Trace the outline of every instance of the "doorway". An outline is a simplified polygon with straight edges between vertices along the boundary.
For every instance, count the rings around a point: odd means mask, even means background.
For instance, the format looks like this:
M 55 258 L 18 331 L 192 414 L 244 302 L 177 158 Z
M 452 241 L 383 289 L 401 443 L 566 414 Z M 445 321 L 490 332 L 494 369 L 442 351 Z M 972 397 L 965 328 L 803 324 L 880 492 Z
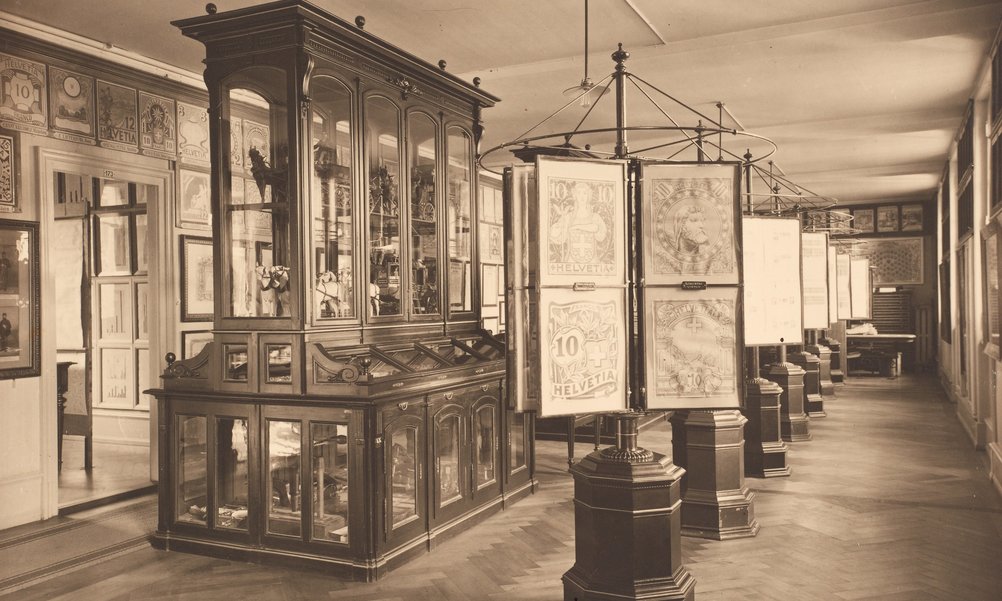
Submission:
M 63 514 L 151 491 L 150 397 L 142 392 L 154 386 L 151 342 L 156 302 L 152 295 L 150 271 L 150 211 L 163 201 L 166 179 L 105 163 L 99 167 L 71 161 L 59 161 L 45 169 L 54 211 L 48 263 L 55 289 L 55 324 L 60 398 L 58 444 L 59 481 L 58 510 Z

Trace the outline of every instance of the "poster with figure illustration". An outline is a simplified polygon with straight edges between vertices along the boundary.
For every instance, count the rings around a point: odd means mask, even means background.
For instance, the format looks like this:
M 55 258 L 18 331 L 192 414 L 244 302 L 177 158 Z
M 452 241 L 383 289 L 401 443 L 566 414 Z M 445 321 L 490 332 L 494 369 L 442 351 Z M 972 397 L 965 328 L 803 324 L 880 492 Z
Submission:
M 625 188 L 626 162 L 560 160 L 540 157 L 537 163 L 539 203 L 538 219 L 540 264 L 540 286 L 571 285 L 583 282 L 593 283 L 597 286 L 622 285 L 625 280 Z
M 739 289 L 735 287 L 719 287 L 694 291 L 666 287 L 645 289 L 644 332 L 646 363 L 646 395 L 648 409 L 715 409 L 740 407 L 741 342 L 739 338 Z
M 565 289 L 544 288 L 539 293 L 540 417 L 547 416 L 619 411 L 628 409 L 625 319 L 625 290 L 612 288 L 584 291 L 572 291 Z
M 739 208 L 739 166 L 735 164 L 678 165 L 644 164 L 643 168 L 643 262 L 646 285 L 677 285 L 684 281 L 700 281 L 709 284 L 738 284 L 740 279 L 737 242 L 740 233 Z
M 138 152 L 138 104 L 137 93 L 135 89 L 103 81 L 97 79 L 97 112 L 98 140 L 101 146 L 116 150 L 127 152 Z

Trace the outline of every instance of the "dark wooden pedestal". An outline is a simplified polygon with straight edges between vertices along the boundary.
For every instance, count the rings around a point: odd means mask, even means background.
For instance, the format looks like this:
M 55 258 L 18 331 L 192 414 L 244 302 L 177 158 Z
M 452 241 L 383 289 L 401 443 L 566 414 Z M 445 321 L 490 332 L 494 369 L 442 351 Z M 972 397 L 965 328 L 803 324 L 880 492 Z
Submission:
M 818 357 L 810 352 L 802 351 L 789 354 L 788 360 L 802 368 L 805 372 L 804 378 L 805 412 L 812 418 L 826 417 L 820 382 L 820 361 Z
M 569 469 L 575 483 L 575 565 L 563 575 L 564 601 L 612 601 L 617 600 L 694 601 L 695 580 L 682 563 L 680 531 L 681 509 L 681 480 L 685 470 L 673 464 L 668 457 L 636 446 L 636 416 L 614 418 L 621 421 L 617 446 L 593 452 Z
M 821 395 L 827 400 L 831 400 L 835 396 L 835 388 L 832 376 L 831 358 L 832 354 L 830 348 L 820 343 L 813 345 L 806 346 L 805 350 L 817 356 L 820 362 L 820 379 Z
M 833 383 L 842 383 L 844 380 L 844 376 L 842 360 L 841 345 L 839 341 L 831 338 L 822 338 L 821 343 L 829 348 L 831 355 L 831 379 Z
M 718 410 L 714 411 L 676 411 L 671 418 L 673 430 L 672 446 L 674 462 L 687 470 L 682 486 L 682 535 L 721 540 L 754 536 L 760 527 L 754 518 L 753 495 L 745 485 L 744 454 L 744 427 L 748 420 L 737 410 Z
M 781 408 L 781 435 L 783 440 L 789 442 L 807 441 L 811 439 L 809 419 L 804 410 L 804 370 L 794 364 L 786 362 L 770 364 L 762 369 L 761 375 L 765 378 L 778 384 L 783 390 L 780 398 Z
M 763 378 L 755 378 L 746 382 L 745 406 L 742 412 L 748 420 L 744 429 L 745 442 L 744 449 L 745 475 L 753 477 L 775 477 L 790 476 L 791 470 L 787 463 L 787 446 L 783 441 L 781 435 L 780 398 L 783 391 L 779 385 Z

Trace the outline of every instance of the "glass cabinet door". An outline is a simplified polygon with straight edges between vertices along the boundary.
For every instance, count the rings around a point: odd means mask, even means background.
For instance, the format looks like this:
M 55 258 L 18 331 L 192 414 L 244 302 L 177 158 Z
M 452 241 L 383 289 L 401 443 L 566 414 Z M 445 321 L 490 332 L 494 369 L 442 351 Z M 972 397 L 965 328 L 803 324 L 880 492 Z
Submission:
M 180 522 L 192 523 L 202 525 L 206 525 L 207 503 L 207 437 L 205 416 L 177 415 L 176 419 L 178 460 L 177 476 L 176 519 Z
M 369 256 L 368 311 L 370 316 L 391 316 L 402 315 L 401 266 L 401 245 L 400 234 L 401 216 L 399 203 L 400 195 L 399 185 L 400 167 L 399 129 L 400 115 L 396 106 L 387 99 L 380 97 L 369 97 L 365 104 L 365 141 L 367 148 L 368 185 L 367 196 L 368 210 Z
M 311 540 L 342 543 L 347 543 L 349 530 L 348 517 L 349 502 L 348 457 L 348 425 L 344 423 L 329 423 L 311 422 L 310 427 L 311 468 L 313 472 L 313 497 L 311 523 Z
M 354 215 L 352 211 L 352 148 L 351 93 L 345 85 L 332 77 L 317 77 L 312 80 L 312 134 L 313 162 L 312 177 L 314 289 L 314 315 L 320 319 L 354 317 L 356 313 L 354 292 L 356 287 L 353 265 L 353 245 Z
M 510 412 L 510 471 L 514 472 L 518 471 L 526 466 L 526 433 L 525 412 Z
M 449 265 L 448 278 L 448 299 L 450 312 L 462 312 L 472 310 L 472 285 L 471 247 L 472 235 L 471 138 L 468 133 L 456 126 L 448 129 L 447 146 L 448 157 L 447 178 L 447 216 Z
M 439 286 L 437 282 L 439 273 L 438 252 L 436 187 L 437 125 L 431 118 L 421 113 L 411 113 L 408 118 L 409 136 L 408 148 L 409 152 L 411 196 L 410 201 L 410 245 L 412 314 L 417 315 L 440 314 Z
M 392 432 L 387 441 L 390 449 L 390 501 L 390 528 L 397 528 L 418 517 L 418 501 L 420 492 L 418 486 L 417 472 L 418 466 L 418 426 L 408 426 Z
M 231 144 L 222 148 L 230 154 L 223 163 L 223 182 L 230 182 L 229 191 L 222 199 L 225 263 L 230 275 L 228 315 L 235 317 L 290 317 L 293 304 L 290 295 L 289 186 L 289 155 L 286 74 L 282 69 L 261 66 L 245 69 L 233 76 L 225 97 L 226 106 L 223 112 L 231 137 Z
M 496 423 L 496 405 L 492 403 L 478 406 L 474 412 L 473 419 L 475 482 L 477 490 L 496 481 L 496 459 L 495 454 L 497 434 Z
M 249 488 L 248 449 L 248 420 L 243 418 L 216 417 L 215 494 L 216 516 L 215 527 L 220 528 L 247 531 L 248 527 Z
M 462 416 L 460 411 L 447 409 L 435 418 L 435 468 L 438 485 L 436 493 L 437 505 L 440 508 L 460 500 L 463 496 L 461 455 L 462 441 Z
M 301 536 L 301 472 L 300 468 L 301 448 L 301 421 L 292 421 L 267 420 L 267 479 L 268 485 L 266 493 L 268 510 L 267 515 L 267 533 L 272 534 L 295 536 Z

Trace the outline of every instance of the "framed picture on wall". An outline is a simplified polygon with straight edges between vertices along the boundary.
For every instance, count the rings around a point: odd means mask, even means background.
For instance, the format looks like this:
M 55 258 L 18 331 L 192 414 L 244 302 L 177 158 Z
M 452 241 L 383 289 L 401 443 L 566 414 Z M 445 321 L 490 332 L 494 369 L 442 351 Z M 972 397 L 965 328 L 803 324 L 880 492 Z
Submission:
M 213 338 L 212 332 L 207 330 L 197 330 L 195 331 L 181 331 L 181 337 L 182 341 L 181 346 L 181 359 L 186 359 L 196 356 Z
M 901 214 L 900 231 L 904 232 L 919 231 L 923 231 L 923 206 L 920 204 L 901 205 Z
M 34 222 L 0 220 L 0 379 L 9 379 L 38 376 L 40 372 L 40 286 L 38 224 Z
M 898 205 L 892 205 L 890 206 L 883 206 L 877 207 L 877 232 L 899 232 Z
M 481 304 L 484 306 L 496 306 L 498 303 L 498 277 L 499 265 L 482 264 L 482 295 Z
M 14 212 L 19 210 L 18 186 L 19 182 L 19 136 L 17 132 L 0 129 L 0 212 Z
M 214 296 L 212 239 L 189 236 L 181 236 L 181 279 L 182 287 L 181 310 L 181 322 L 212 321 L 214 311 Z
M 853 221 L 853 227 L 863 233 L 873 233 L 875 230 L 874 209 L 858 209 L 852 211 Z
M 210 186 L 209 173 L 187 169 L 179 169 L 177 202 L 176 206 L 177 226 L 182 228 L 197 229 L 211 229 Z

